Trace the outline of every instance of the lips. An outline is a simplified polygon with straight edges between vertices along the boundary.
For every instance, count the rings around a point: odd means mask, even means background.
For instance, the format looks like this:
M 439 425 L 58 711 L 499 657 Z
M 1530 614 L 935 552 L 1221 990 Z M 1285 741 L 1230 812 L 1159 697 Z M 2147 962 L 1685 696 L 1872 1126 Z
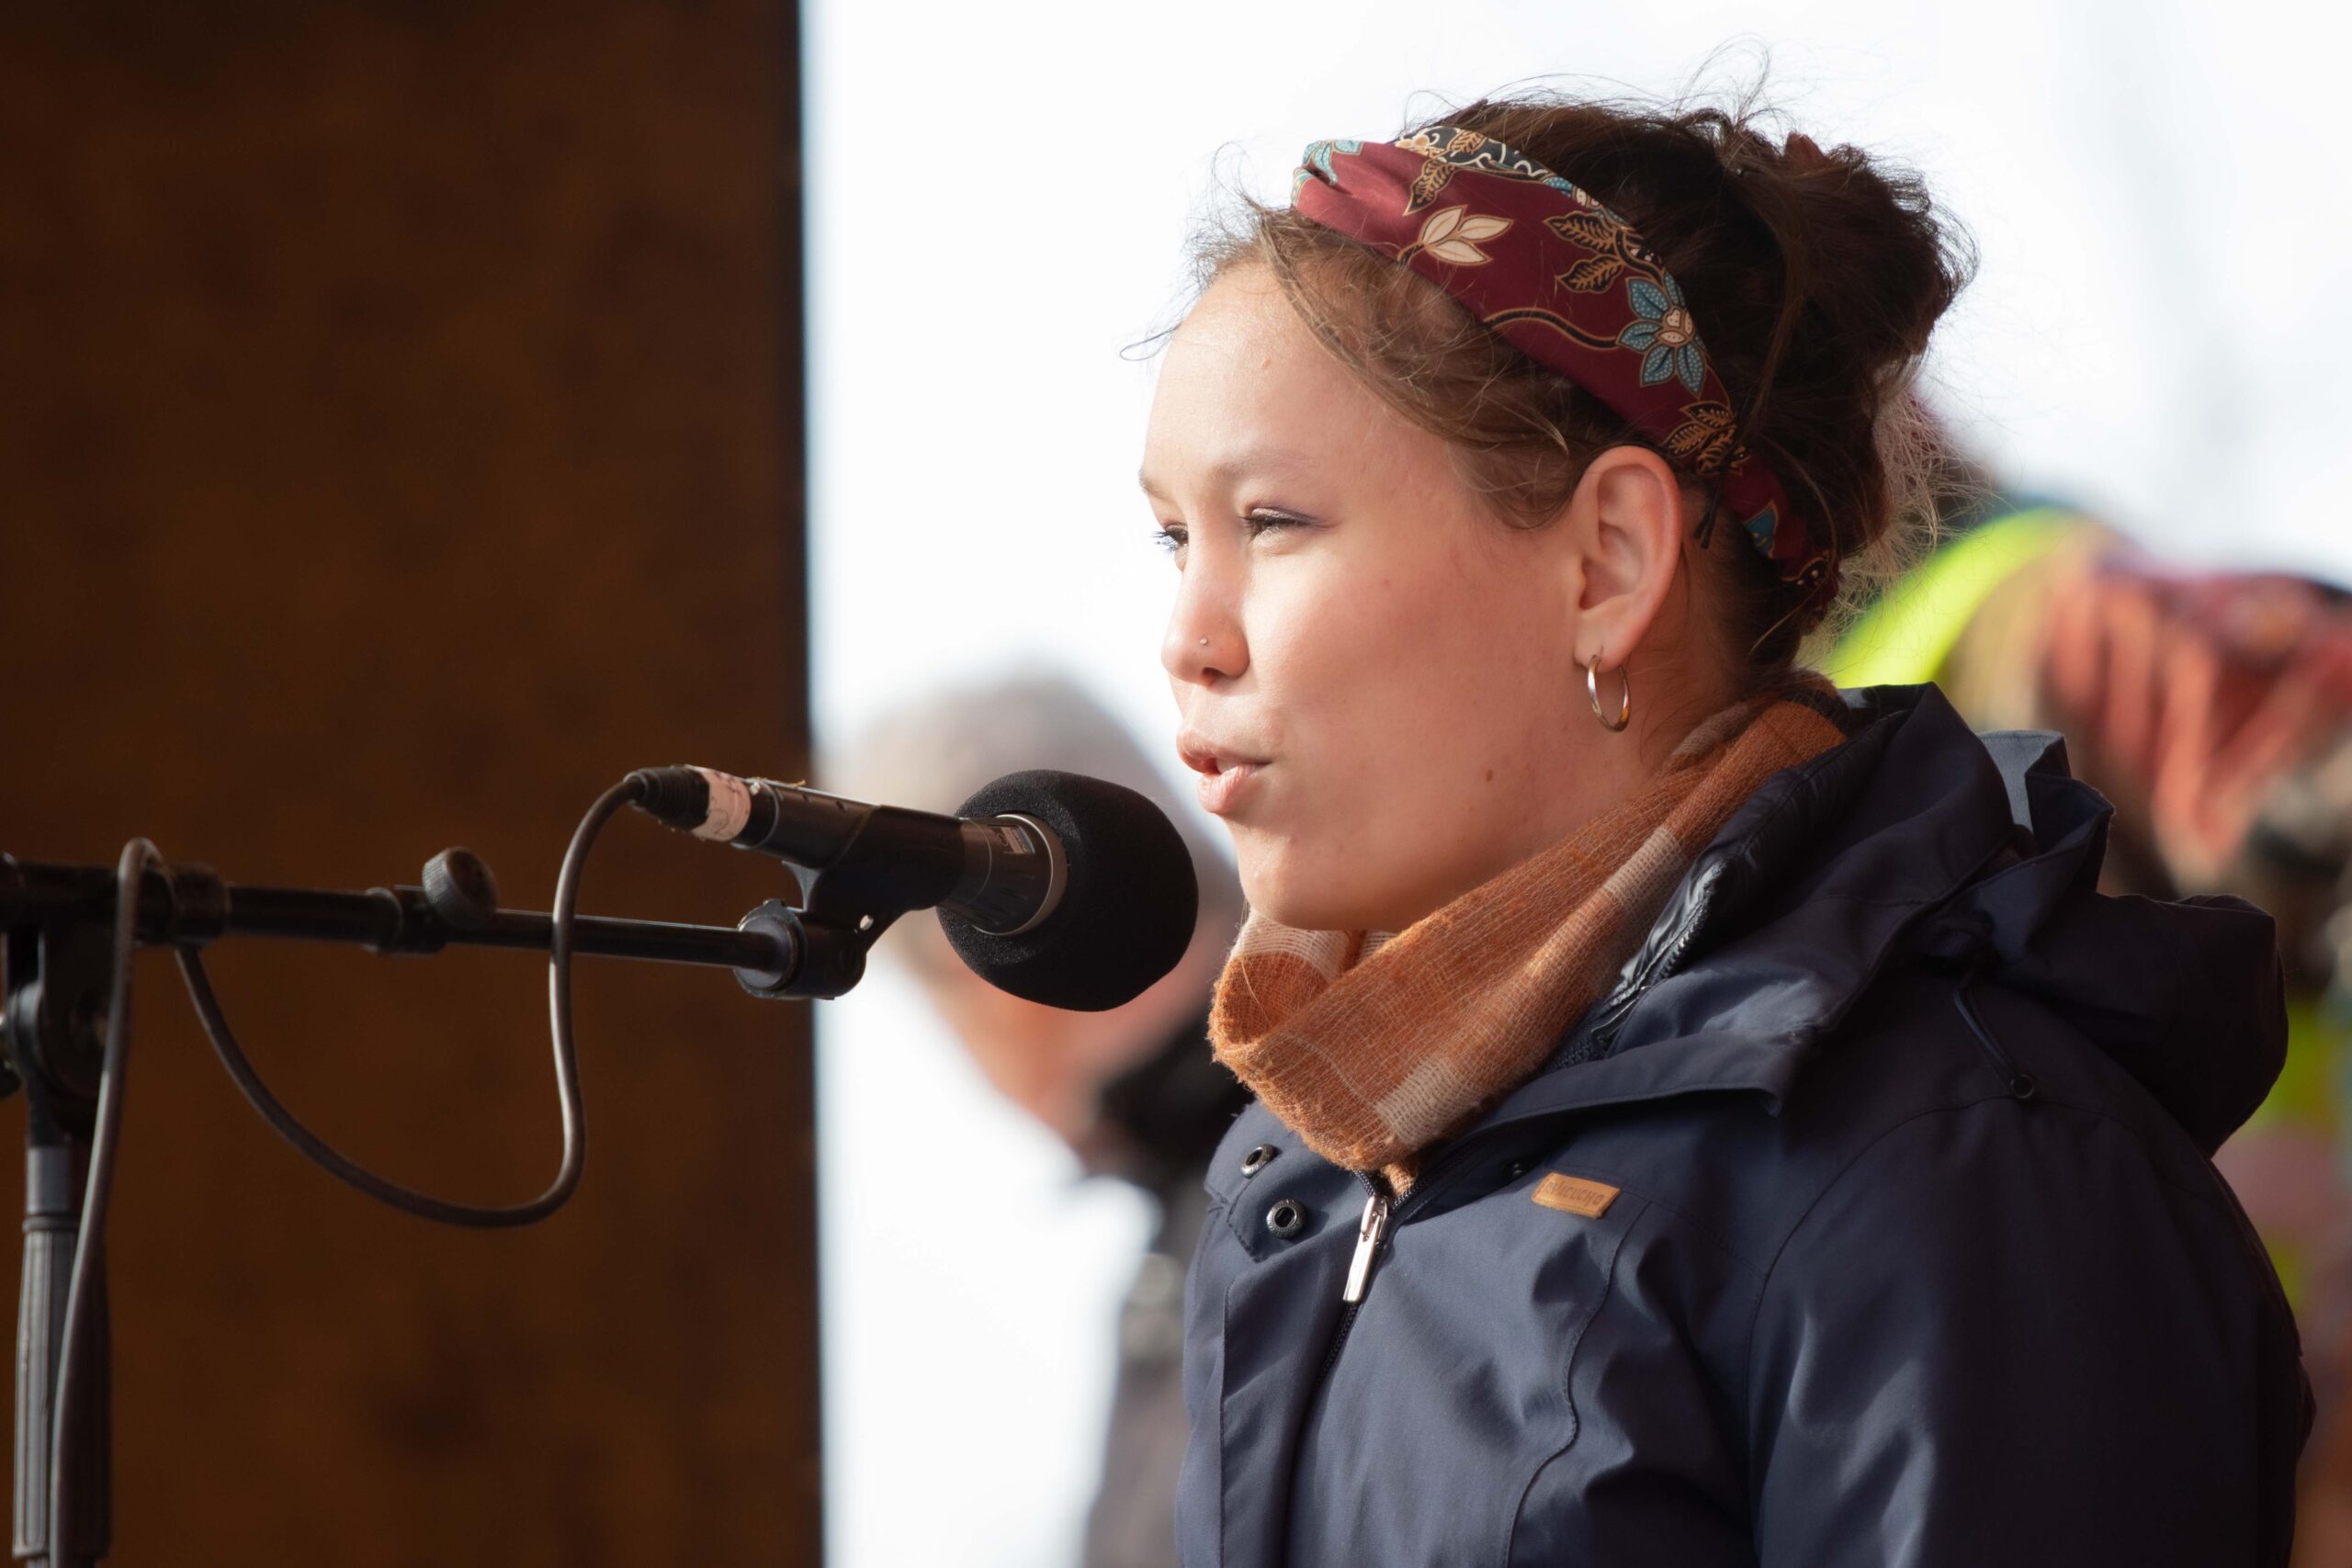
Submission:
M 1196 783 L 1196 796 L 1204 809 L 1214 815 L 1226 816 L 1236 810 L 1243 791 L 1255 780 L 1267 764 L 1255 762 L 1241 762 L 1215 773 L 1203 775 Z
M 1250 756 L 1212 741 L 1189 729 L 1178 737 L 1178 750 L 1184 761 L 1201 775 L 1196 782 L 1196 795 L 1204 809 L 1215 815 L 1226 815 L 1235 809 L 1244 792 L 1271 762 L 1265 759 Z

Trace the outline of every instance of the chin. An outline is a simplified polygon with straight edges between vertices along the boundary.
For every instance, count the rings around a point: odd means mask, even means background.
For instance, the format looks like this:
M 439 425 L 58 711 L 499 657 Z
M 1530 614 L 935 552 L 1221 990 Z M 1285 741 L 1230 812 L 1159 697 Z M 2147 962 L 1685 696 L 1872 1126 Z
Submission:
M 1300 857 L 1285 852 L 1289 846 L 1262 843 L 1246 846 L 1237 842 L 1237 858 L 1244 894 L 1252 911 L 1283 925 L 1308 931 L 1394 930 L 1379 923 L 1375 916 L 1382 904 L 1377 889 L 1363 886 L 1343 870 L 1317 869 L 1300 863 Z

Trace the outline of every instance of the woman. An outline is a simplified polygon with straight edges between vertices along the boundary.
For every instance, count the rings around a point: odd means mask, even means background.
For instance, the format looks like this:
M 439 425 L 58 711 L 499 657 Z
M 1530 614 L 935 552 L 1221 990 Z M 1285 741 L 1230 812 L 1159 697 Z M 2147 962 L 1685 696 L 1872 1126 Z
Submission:
M 1256 1095 L 1212 1163 L 1210 1217 L 1188 1281 L 1182 1555 L 1188 1565 L 2284 1563 L 2309 1394 L 2277 1281 L 2208 1157 L 2276 1075 L 2282 1044 L 2278 953 L 2268 916 L 2225 897 L 2157 904 L 2094 891 L 2110 807 L 2068 775 L 2054 736 L 1973 736 L 1928 684 L 1839 693 L 1798 663 L 1799 646 L 1917 511 L 1909 375 L 1968 269 L 1920 188 L 1850 149 L 1765 141 L 1748 117 L 1528 99 L 1481 102 L 1390 142 L 1314 143 L 1285 209 L 1260 207 L 1202 253 L 1204 289 L 1168 346 L 1141 476 L 1182 573 L 1163 650 L 1203 801 L 1230 829 L 1251 912 L 1217 983 L 1216 1049 Z

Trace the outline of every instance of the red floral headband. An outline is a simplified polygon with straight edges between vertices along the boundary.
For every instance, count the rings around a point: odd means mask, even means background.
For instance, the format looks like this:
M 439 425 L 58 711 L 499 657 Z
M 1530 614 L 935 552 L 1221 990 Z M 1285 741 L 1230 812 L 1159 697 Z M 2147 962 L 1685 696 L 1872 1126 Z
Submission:
M 1328 139 L 1310 143 L 1293 180 L 1295 209 L 1430 278 L 1510 344 L 1602 400 L 1686 472 L 1714 480 L 1746 536 L 1811 611 L 1835 597 L 1838 574 L 1835 554 L 1809 533 L 1774 473 L 1740 444 L 1731 402 L 1706 354 L 1677 282 L 1629 223 L 1568 181 L 1477 131 L 1438 124 L 1391 143 Z

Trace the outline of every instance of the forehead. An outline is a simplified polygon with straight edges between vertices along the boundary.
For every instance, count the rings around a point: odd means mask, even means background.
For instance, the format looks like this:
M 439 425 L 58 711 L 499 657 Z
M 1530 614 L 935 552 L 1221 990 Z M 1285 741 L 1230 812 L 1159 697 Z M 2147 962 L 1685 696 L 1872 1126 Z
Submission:
M 1162 364 L 1161 380 L 1242 372 L 1294 376 L 1341 369 L 1324 351 L 1264 267 L 1248 265 L 1220 276 L 1197 299 L 1173 334 Z
M 1253 269 L 1221 278 L 1204 294 L 1169 343 L 1155 389 L 1140 480 L 1146 492 L 1160 496 L 1170 482 L 1223 481 L 1244 472 L 1296 474 L 1334 461 L 1360 462 L 1383 430 L 1394 436 L 1402 421 L 1348 372 L 1316 339 L 1267 275 Z

